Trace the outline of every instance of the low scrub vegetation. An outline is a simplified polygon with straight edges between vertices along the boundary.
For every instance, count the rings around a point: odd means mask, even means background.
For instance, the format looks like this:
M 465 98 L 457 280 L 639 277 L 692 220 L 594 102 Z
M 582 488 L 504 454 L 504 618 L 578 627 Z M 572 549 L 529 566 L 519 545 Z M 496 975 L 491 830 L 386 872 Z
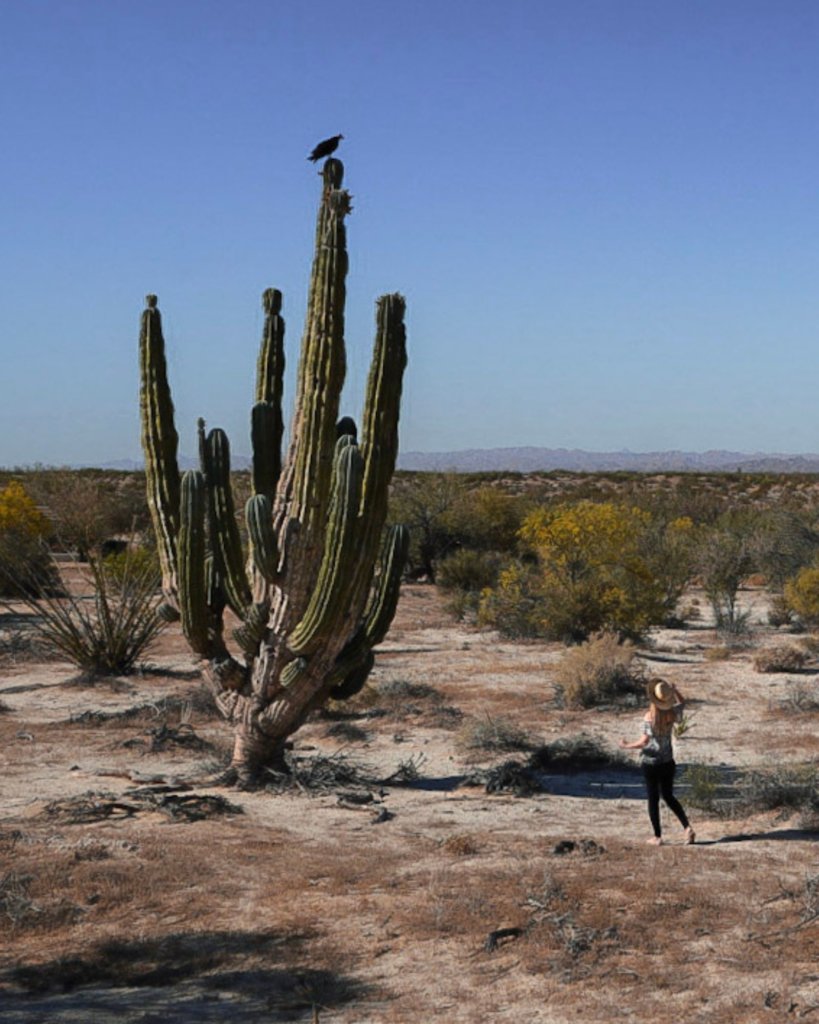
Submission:
M 791 645 L 772 645 L 760 649 L 754 657 L 753 662 L 755 670 L 762 673 L 797 672 L 803 669 L 808 660 L 807 652 Z
M 89 677 L 126 674 L 135 670 L 140 660 L 148 651 L 165 625 L 156 615 L 158 577 L 152 569 L 144 566 L 129 572 L 114 587 L 98 563 L 93 560 L 89 565 L 88 583 L 93 591 L 89 598 L 69 593 L 62 596 L 44 596 L 24 599 L 32 613 L 31 626 L 43 647 L 59 654 Z
M 567 650 L 557 668 L 556 675 L 558 697 L 567 707 L 587 708 L 621 702 L 633 705 L 644 699 L 646 678 L 641 666 L 635 664 L 635 649 L 632 643 L 620 640 L 616 634 L 602 632 L 580 645 Z
M 470 719 L 463 724 L 455 740 L 461 749 L 472 752 L 507 752 L 519 750 L 530 750 L 534 745 L 532 738 L 525 730 L 507 718 L 485 716 L 480 718 Z

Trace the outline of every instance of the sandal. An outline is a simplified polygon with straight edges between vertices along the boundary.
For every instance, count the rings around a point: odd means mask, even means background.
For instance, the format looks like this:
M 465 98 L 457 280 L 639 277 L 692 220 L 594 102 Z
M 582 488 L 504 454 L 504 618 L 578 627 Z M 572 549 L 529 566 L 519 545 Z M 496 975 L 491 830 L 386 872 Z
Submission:
M 694 844 L 696 840 L 696 834 L 692 828 L 688 826 L 685 831 L 684 844 L 689 845 Z

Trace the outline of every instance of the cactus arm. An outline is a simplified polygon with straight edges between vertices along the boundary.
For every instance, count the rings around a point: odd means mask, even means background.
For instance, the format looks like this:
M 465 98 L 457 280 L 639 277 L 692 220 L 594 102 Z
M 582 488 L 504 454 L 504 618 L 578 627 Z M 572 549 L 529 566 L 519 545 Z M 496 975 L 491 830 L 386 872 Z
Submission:
M 245 509 L 246 523 L 251 546 L 253 564 L 257 570 L 268 583 L 275 583 L 278 577 L 278 568 L 279 552 L 276 538 L 272 523 L 272 507 L 269 498 L 263 494 L 255 494 L 247 501 Z
M 368 534 L 378 543 L 387 512 L 389 484 L 394 471 L 398 450 L 398 424 L 403 375 L 406 364 L 406 333 L 404 323 L 405 301 L 400 294 L 383 295 L 378 299 L 376 313 L 376 337 L 366 393 L 362 429 L 362 450 L 365 461 L 365 472 L 362 490 L 362 512 L 369 525 Z
M 344 218 L 350 209 L 349 194 L 341 188 L 344 168 L 339 160 L 329 159 L 322 169 L 324 189 L 317 220 L 316 243 L 308 301 L 308 307 L 297 379 L 297 389 L 289 453 L 277 495 L 275 510 L 277 532 L 282 536 L 282 522 L 287 518 L 299 520 L 300 527 L 292 559 L 300 565 L 291 578 L 290 597 L 294 615 L 300 615 L 306 604 L 321 553 L 332 474 L 339 401 L 346 371 L 344 344 L 344 309 L 348 261 Z
M 164 339 L 156 295 L 148 295 L 141 320 L 140 343 L 140 402 L 142 429 L 142 443 L 145 459 L 147 498 L 156 537 L 162 575 L 162 586 L 166 601 L 174 606 L 177 600 L 177 578 L 176 547 L 179 525 L 180 477 L 177 460 L 178 437 L 174 423 L 174 411 L 170 387 L 168 382 Z
M 263 305 L 265 312 L 265 322 L 257 365 L 257 378 L 251 430 L 253 457 L 252 470 L 253 493 L 267 495 L 272 501 L 281 471 L 281 448 L 284 429 L 282 411 L 283 376 L 285 367 L 284 344 L 284 321 L 280 314 L 282 298 L 281 292 L 269 287 L 263 294 Z
M 366 394 L 362 426 L 362 451 L 364 462 L 360 516 L 362 526 L 360 540 L 360 557 L 357 563 L 354 590 L 361 602 L 356 609 L 359 614 L 370 588 L 373 572 L 382 542 L 382 533 L 388 510 L 389 486 L 394 470 L 398 449 L 398 422 L 403 375 L 406 365 L 406 335 L 404 323 L 405 301 L 401 295 L 381 295 L 376 304 L 376 335 Z
M 368 642 L 373 646 L 380 644 L 386 635 L 396 611 L 400 590 L 400 584 L 406 562 L 409 545 L 409 532 L 404 525 L 396 525 L 390 529 L 386 542 L 380 570 L 365 613 L 364 628 Z
M 216 568 L 227 601 L 231 609 L 242 619 L 252 599 L 244 567 L 244 559 L 238 527 L 235 516 L 230 477 L 230 459 L 229 444 L 226 434 L 217 428 L 208 433 L 207 450 L 208 481 L 210 496 L 210 532 Z
M 205 553 L 206 540 L 205 535 L 207 507 L 207 490 L 204 475 L 201 471 L 189 471 L 183 475 L 181 483 L 180 525 L 178 546 L 179 599 L 183 632 L 193 651 L 202 657 L 209 656 L 208 628 L 207 583 Z
M 341 682 L 330 689 L 330 698 L 338 701 L 347 700 L 359 693 L 363 688 L 374 666 L 375 658 L 371 650 L 366 650 L 361 660 L 351 669 L 347 673 Z
M 254 405 L 251 411 L 252 470 L 251 475 L 253 494 L 263 495 L 270 500 L 273 498 L 281 467 L 281 413 L 272 403 L 260 402 Z
M 233 631 L 233 635 L 249 662 L 257 654 L 259 646 L 266 634 L 270 607 L 269 601 L 265 601 L 253 603 L 247 610 L 244 623 Z
M 363 461 L 357 446 L 351 443 L 349 437 L 343 437 L 339 442 L 334 479 L 333 495 L 330 507 L 323 555 L 316 582 L 307 608 L 301 620 L 287 637 L 288 648 L 295 654 L 310 655 L 323 640 L 334 633 L 348 610 L 350 592 L 355 576 L 353 570 L 358 554 L 357 508 L 359 503 Z
M 329 679 L 331 697 L 338 700 L 345 699 L 360 691 L 373 665 L 371 649 L 384 639 L 394 616 L 399 596 L 401 580 L 408 550 L 409 534 L 405 526 L 397 525 L 389 531 L 375 585 L 371 593 L 363 622 L 356 633 L 345 646 L 337 658 Z

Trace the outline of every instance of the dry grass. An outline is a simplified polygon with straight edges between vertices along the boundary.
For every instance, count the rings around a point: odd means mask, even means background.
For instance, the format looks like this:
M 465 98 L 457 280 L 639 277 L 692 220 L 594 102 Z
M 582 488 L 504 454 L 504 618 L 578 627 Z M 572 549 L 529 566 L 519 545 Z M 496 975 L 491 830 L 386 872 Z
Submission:
M 571 708 L 585 708 L 614 703 L 624 703 L 634 705 L 645 697 L 645 676 L 641 667 L 634 665 L 636 650 L 633 644 L 621 641 L 614 633 L 600 633 L 580 645 L 567 650 L 556 671 L 558 698 Z
M 806 651 L 791 645 L 778 644 L 761 648 L 754 656 L 753 663 L 755 670 L 762 673 L 797 672 L 803 669 L 808 659 L 808 655 Z
M 536 742 L 531 735 L 510 719 L 503 717 L 490 717 L 488 714 L 481 718 L 472 718 L 464 722 L 455 739 L 457 748 L 465 752 L 484 754 L 500 752 L 525 751 L 531 750 Z

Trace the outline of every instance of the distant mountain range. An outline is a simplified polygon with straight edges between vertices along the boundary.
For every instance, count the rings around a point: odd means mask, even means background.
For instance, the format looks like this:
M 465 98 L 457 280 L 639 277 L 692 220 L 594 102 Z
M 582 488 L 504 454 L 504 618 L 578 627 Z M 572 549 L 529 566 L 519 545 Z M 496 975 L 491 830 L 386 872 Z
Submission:
M 649 473 L 676 472 L 815 473 L 819 473 L 819 454 L 746 453 L 722 450 L 713 450 L 704 452 L 662 451 L 641 453 L 628 451 L 594 452 L 577 449 L 554 449 L 535 447 L 512 447 L 492 449 L 471 449 L 447 452 L 404 452 L 399 454 L 398 468 L 407 471 L 502 472 L 518 472 L 525 473 L 561 470 L 576 472 L 604 472 L 627 471 Z M 134 460 L 118 460 L 95 468 L 132 471 L 142 469 L 142 463 Z M 248 469 L 252 463 L 248 456 L 233 457 L 233 469 Z M 181 469 L 196 468 L 198 460 L 182 456 L 179 461 Z
M 399 455 L 398 466 L 402 470 L 474 472 L 498 471 L 517 472 L 541 472 L 557 470 L 580 472 L 603 472 L 626 471 L 651 473 L 666 472 L 690 472 L 819 473 L 819 454 L 798 455 L 736 452 L 720 450 L 702 452 L 662 451 L 642 453 L 628 451 L 592 452 L 576 449 L 553 449 L 533 447 L 478 449 L 436 453 L 404 452 Z

